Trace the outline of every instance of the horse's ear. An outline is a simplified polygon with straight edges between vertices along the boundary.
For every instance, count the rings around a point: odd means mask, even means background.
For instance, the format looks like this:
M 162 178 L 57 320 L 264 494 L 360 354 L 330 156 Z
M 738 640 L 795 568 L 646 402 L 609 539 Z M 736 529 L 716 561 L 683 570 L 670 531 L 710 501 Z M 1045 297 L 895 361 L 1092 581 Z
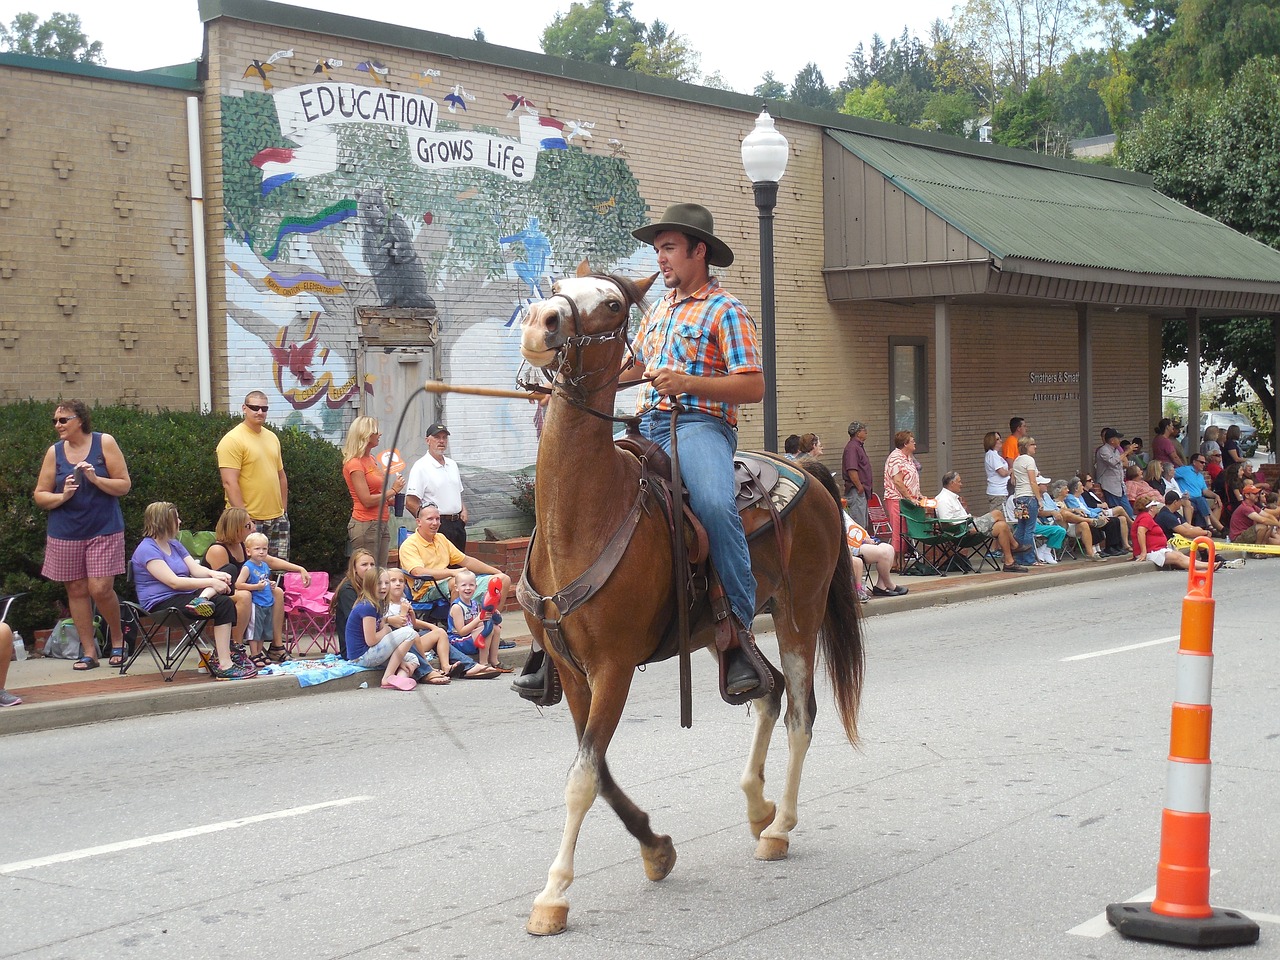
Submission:
M 582 277 L 591 276 L 593 273 L 592 269 L 589 264 L 588 260 L 584 258 L 578 266 L 576 274 L 577 277 Z
M 644 279 L 634 281 L 641 297 L 646 296 L 649 290 L 657 279 L 659 274 L 655 273 Z

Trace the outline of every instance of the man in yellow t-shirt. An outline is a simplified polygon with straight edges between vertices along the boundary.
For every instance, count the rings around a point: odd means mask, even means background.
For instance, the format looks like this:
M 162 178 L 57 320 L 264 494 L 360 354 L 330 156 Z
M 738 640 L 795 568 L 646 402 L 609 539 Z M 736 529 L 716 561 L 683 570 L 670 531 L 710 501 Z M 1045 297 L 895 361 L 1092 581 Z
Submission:
M 243 421 L 224 435 L 217 445 L 217 458 L 227 506 L 245 508 L 259 531 L 268 537 L 270 555 L 286 561 L 289 555 L 290 531 L 287 512 L 288 486 L 279 440 L 271 430 L 265 429 L 269 400 L 260 390 L 247 394 L 242 407 Z
M 1004 439 L 1001 450 L 1001 454 L 1009 465 L 1019 456 L 1018 442 L 1020 438 L 1026 435 L 1027 429 L 1025 419 L 1013 416 L 1010 420 L 1010 434 Z
M 453 577 L 450 568 L 463 567 L 479 575 L 487 574 L 501 578 L 504 596 L 509 595 L 510 579 L 506 574 L 491 566 L 464 554 L 445 537 L 439 533 L 441 518 L 438 506 L 429 500 L 423 504 L 418 513 L 416 530 L 399 546 L 399 566 L 414 577 L 429 577 L 442 582 Z

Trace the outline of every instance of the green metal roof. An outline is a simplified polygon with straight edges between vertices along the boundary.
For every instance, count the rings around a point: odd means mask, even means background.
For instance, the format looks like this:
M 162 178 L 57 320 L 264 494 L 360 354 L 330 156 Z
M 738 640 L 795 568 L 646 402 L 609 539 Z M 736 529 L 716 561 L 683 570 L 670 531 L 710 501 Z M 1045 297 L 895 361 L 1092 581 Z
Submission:
M 0 53 L 0 66 L 73 75 L 87 78 L 115 81 L 181 90 L 196 94 L 203 90 L 203 85 L 197 78 L 196 63 L 191 63 L 139 71 L 125 70 L 84 63 L 13 53 Z
M 831 129 L 829 136 L 878 171 L 903 192 L 986 248 L 998 259 L 1017 259 L 1165 276 L 1280 282 L 1280 252 L 1160 194 L 1150 186 L 1115 179 L 1102 168 L 1092 172 L 1086 164 L 1072 164 L 1080 170 L 1049 169 L 1036 163 L 1013 162 L 1005 156 L 989 158 Z

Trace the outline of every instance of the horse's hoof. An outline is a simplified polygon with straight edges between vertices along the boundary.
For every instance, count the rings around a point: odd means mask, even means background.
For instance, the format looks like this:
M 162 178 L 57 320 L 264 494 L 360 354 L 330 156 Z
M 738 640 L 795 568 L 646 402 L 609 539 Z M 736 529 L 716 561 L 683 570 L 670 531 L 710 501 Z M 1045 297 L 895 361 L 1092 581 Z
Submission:
M 558 935 L 566 930 L 569 909 L 568 905 L 560 906 L 543 907 L 535 905 L 526 924 L 526 930 L 530 935 L 541 936 Z
M 750 827 L 754 838 L 759 839 L 763 830 L 767 828 L 774 820 L 776 813 L 776 805 L 772 802 L 767 802 L 767 812 L 765 816 L 758 820 L 750 820 Z
M 642 856 L 647 877 L 652 881 L 659 881 L 668 876 L 675 864 L 677 856 L 673 842 L 669 836 L 663 835 L 657 837 L 658 844 L 653 847 L 642 847 Z
M 789 849 L 789 840 L 780 838 L 760 837 L 758 841 L 755 858 L 764 861 L 776 861 L 786 859 Z

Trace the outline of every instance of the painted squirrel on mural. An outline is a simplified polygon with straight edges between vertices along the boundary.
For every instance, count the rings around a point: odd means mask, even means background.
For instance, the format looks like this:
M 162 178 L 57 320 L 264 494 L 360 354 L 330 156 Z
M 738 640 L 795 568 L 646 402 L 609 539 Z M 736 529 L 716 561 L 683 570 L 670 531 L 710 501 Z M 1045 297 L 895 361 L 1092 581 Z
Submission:
M 364 258 L 374 280 L 380 307 L 430 308 L 436 305 L 428 290 L 426 271 L 414 249 L 412 232 L 405 218 L 391 211 L 379 189 L 371 189 L 358 194 L 358 214 L 361 227 Z

